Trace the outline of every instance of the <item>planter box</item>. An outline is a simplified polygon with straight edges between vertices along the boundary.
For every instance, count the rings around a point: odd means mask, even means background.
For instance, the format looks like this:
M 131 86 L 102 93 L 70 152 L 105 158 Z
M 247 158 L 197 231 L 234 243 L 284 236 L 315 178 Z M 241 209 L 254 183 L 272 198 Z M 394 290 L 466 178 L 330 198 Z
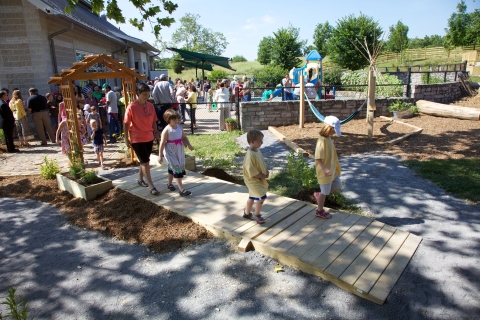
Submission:
M 237 129 L 237 124 L 235 123 L 226 123 L 226 131 L 228 131 L 229 132 Z
M 84 199 L 87 201 L 92 200 L 98 195 L 103 193 L 107 191 L 113 187 L 112 181 L 104 178 L 100 178 L 106 181 L 100 183 L 94 184 L 86 187 L 76 182 L 69 179 L 61 174 L 57 174 L 56 176 L 59 189 L 62 190 L 67 191 L 75 197 Z
M 393 111 L 393 115 L 395 119 L 406 119 L 414 117 L 414 115 L 411 111 L 407 110 L 403 111 Z
M 196 167 L 195 156 L 190 156 L 192 155 L 185 154 L 185 168 L 188 170 L 192 171 L 196 171 Z

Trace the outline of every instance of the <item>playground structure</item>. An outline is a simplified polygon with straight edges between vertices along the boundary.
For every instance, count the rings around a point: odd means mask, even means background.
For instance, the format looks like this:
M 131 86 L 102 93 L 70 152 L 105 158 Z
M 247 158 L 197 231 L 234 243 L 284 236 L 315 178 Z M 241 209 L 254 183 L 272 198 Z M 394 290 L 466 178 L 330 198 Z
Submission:
M 316 87 L 317 91 L 317 96 L 319 99 L 322 97 L 321 92 L 323 81 L 322 58 L 318 51 L 312 50 L 306 57 L 306 62 L 303 67 L 295 68 L 291 68 L 289 75 L 292 80 L 292 82 L 295 86 L 301 82 L 306 83 L 307 79 Z M 303 76 L 303 81 L 302 81 L 301 76 Z

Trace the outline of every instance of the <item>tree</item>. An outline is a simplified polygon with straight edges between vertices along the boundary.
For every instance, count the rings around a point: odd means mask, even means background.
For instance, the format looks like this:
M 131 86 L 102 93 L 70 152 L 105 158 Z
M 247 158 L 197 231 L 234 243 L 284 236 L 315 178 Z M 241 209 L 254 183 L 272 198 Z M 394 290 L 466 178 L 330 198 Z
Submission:
M 343 18 L 337 22 L 337 26 L 333 30 L 333 34 L 329 44 L 330 56 L 333 62 L 340 66 L 351 70 L 355 70 L 363 68 L 369 65 L 369 61 L 357 50 L 357 47 L 361 49 L 364 55 L 368 56 L 368 54 L 363 50 L 359 44 L 360 41 L 363 45 L 364 43 L 365 39 L 368 45 L 368 49 L 373 52 L 378 43 L 383 31 L 379 24 L 371 18 L 361 13 L 359 17 L 352 15 Z
M 281 84 L 281 80 L 283 79 L 285 75 L 288 71 L 281 68 L 281 67 L 274 65 L 268 65 L 263 68 L 255 70 L 253 74 L 256 81 L 255 82 L 259 84 L 257 87 L 263 87 L 267 82 L 270 87 L 275 87 L 276 84 Z
M 257 59 L 259 63 L 263 65 L 267 65 L 271 63 L 272 59 L 272 54 L 273 38 L 271 37 L 265 37 L 260 41 L 257 54 Z
M 277 65 L 283 69 L 288 70 L 299 65 L 301 61 L 298 57 L 302 55 L 302 48 L 306 45 L 306 40 L 298 40 L 299 36 L 299 29 L 292 27 L 290 24 L 288 28 L 282 28 L 277 31 L 272 34 L 274 34 L 272 50 L 272 60 L 275 65 Z
M 142 32 L 146 21 L 149 22 L 156 37 L 160 36 L 160 30 L 164 27 L 169 27 L 175 20 L 171 17 L 167 16 L 163 18 L 158 17 L 159 13 L 162 11 L 158 5 L 150 5 L 151 0 L 128 0 L 140 11 L 141 18 L 130 18 L 129 23 L 138 28 Z M 97 14 L 98 14 L 105 10 L 107 18 L 114 20 L 117 23 L 125 23 L 125 18 L 121 10 L 118 5 L 117 0 L 90 0 L 92 11 Z M 170 14 L 177 9 L 178 5 L 168 0 L 158 0 L 162 5 L 164 10 Z M 68 0 L 68 5 L 65 9 L 66 13 L 69 13 L 76 8 L 79 0 Z
M 180 74 L 181 74 L 183 69 L 182 62 L 180 61 L 181 57 L 179 54 L 175 54 L 173 58 L 172 57 L 170 61 L 171 65 L 171 69 L 173 69 L 175 73 Z
M 323 57 L 327 56 L 329 53 L 329 43 L 332 37 L 333 33 L 333 28 L 329 23 L 327 20 L 324 24 L 320 23 L 316 25 L 313 36 L 314 42 L 316 49 L 321 55 Z
M 245 57 L 238 55 L 237 55 L 232 58 L 232 62 L 247 62 L 247 59 Z
M 225 50 L 228 44 L 224 35 L 219 32 L 213 32 L 211 29 L 205 28 L 198 23 L 200 15 L 188 13 L 180 19 L 180 27 L 176 29 L 172 36 L 172 45 L 187 50 L 208 54 L 219 55 Z
M 386 44 L 386 48 L 391 51 L 399 53 L 406 49 L 408 45 L 408 34 L 409 28 L 400 21 L 398 21 L 396 25 L 390 27 L 390 33 L 389 38 Z
M 450 49 L 454 47 L 475 44 L 478 35 L 475 31 L 476 13 L 470 14 L 466 12 L 467 8 L 464 0 L 461 0 L 457 5 L 457 12 L 452 14 L 448 21 L 448 28 L 445 29 L 446 33 L 445 40 L 444 44 L 445 48 Z

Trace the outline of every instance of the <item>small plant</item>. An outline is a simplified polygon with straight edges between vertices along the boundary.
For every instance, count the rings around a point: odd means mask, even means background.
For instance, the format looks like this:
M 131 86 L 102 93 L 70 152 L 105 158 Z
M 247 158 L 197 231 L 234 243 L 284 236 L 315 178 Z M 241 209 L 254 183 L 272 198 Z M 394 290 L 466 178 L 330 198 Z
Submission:
M 414 114 L 416 114 L 419 112 L 417 106 L 412 104 L 413 103 L 405 102 L 400 100 L 396 100 L 391 104 L 389 105 L 388 110 L 391 112 L 399 112 L 408 110 Z
M 4 144 L 5 142 L 5 138 L 3 129 L 0 129 L 0 143 Z
M 40 165 L 40 176 L 45 179 L 55 179 L 56 175 L 60 171 L 59 168 L 57 160 L 53 159 L 49 160 L 45 155 L 44 159 L 43 164 Z
M 83 180 L 90 184 L 93 184 L 96 180 L 97 179 L 96 172 L 94 171 L 88 171 L 83 174 L 82 179 Z
M 28 313 L 27 307 L 28 303 L 25 302 L 23 297 L 17 298 L 15 295 L 16 288 L 11 288 L 8 292 L 8 296 L 5 302 L 1 302 L 9 308 L 9 312 L 4 317 L 0 312 L 0 319 L 6 319 L 10 317 L 16 320 L 26 320 L 28 317 L 29 311 Z
M 69 173 L 77 179 L 82 177 L 84 173 L 84 169 L 82 164 L 80 163 L 73 163 L 70 165 L 69 172 Z
M 316 175 L 315 167 L 310 166 L 301 153 L 295 153 L 292 149 L 287 156 L 287 172 L 296 180 L 300 182 L 302 186 L 309 189 L 318 187 L 318 183 Z
M 225 119 L 225 123 L 232 124 L 236 124 L 234 125 L 238 124 L 238 121 L 235 119 L 230 117 Z

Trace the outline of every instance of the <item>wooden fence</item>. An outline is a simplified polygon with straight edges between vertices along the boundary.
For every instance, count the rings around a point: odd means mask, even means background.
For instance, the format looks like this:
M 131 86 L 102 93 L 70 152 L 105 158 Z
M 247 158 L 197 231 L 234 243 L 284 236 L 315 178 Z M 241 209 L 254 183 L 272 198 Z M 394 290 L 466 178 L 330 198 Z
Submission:
M 404 60 L 422 60 L 434 58 L 443 58 L 462 59 L 462 53 L 470 51 L 475 50 L 473 44 L 472 46 L 458 47 L 448 52 L 445 48 L 441 47 L 426 48 L 412 49 L 405 49 L 402 53 L 398 53 L 387 51 L 381 53 L 377 59 L 377 63 L 380 62 L 398 61 L 402 59 L 402 55 Z M 480 47 L 477 44 L 476 48 Z M 477 55 L 478 58 L 474 60 L 479 60 Z

